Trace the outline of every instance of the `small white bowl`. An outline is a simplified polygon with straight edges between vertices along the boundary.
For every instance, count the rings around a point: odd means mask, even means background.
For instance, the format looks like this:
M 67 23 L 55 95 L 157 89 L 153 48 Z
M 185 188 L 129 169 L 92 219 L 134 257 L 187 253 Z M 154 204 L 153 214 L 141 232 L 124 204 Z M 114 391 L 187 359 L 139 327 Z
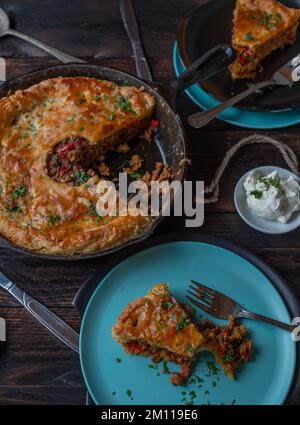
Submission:
M 243 186 L 246 178 L 251 171 L 258 171 L 263 177 L 275 170 L 277 171 L 280 178 L 287 178 L 290 176 L 294 177 L 300 184 L 300 178 L 290 171 L 279 167 L 269 166 L 262 166 L 249 171 L 240 178 L 235 188 L 234 195 L 234 201 L 236 209 L 242 219 L 251 227 L 261 232 L 269 234 L 280 234 L 287 233 L 299 227 L 300 225 L 300 212 L 295 212 L 288 222 L 286 224 L 275 221 L 267 220 L 252 213 L 247 204 L 247 199 L 245 190 Z

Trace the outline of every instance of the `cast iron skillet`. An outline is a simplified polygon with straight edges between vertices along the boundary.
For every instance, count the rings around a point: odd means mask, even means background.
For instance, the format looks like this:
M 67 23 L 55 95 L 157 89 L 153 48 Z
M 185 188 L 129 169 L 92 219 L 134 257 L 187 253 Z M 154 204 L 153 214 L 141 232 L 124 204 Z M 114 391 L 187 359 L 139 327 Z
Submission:
M 245 259 L 251 263 L 256 267 L 269 279 L 280 294 L 288 309 L 291 317 L 298 317 L 300 310 L 300 303 L 297 296 L 284 279 L 271 267 L 258 257 L 247 250 L 231 242 L 215 236 L 205 235 L 190 232 L 188 233 L 177 233 L 162 235 L 157 235 L 150 239 L 142 242 L 139 246 L 132 246 L 125 251 L 120 252 L 104 261 L 99 259 L 96 270 L 83 283 L 74 298 L 73 305 L 83 318 L 85 310 L 90 299 L 99 284 L 110 271 L 124 260 L 138 252 L 153 246 L 176 241 L 193 241 L 212 244 L 231 251 Z M 294 378 L 284 404 L 292 404 L 299 395 L 300 387 L 300 343 L 296 343 L 296 362 Z M 87 396 L 87 404 L 95 404 L 89 394 Z
M 161 122 L 155 138 L 155 143 L 136 145 L 135 149 L 139 152 L 146 147 L 145 157 L 147 169 L 154 169 L 155 161 L 160 161 L 170 166 L 177 180 L 182 181 L 184 176 L 185 166 L 181 164 L 185 158 L 185 132 L 179 116 L 173 110 L 177 94 L 193 83 L 209 77 L 226 68 L 235 58 L 235 54 L 229 45 L 221 45 L 215 47 L 196 60 L 183 75 L 167 84 L 146 82 L 124 72 L 114 69 L 95 65 L 77 64 L 55 66 L 27 74 L 3 84 L 0 90 L 0 98 L 5 96 L 17 90 L 22 90 L 47 79 L 62 76 L 85 76 L 114 81 L 119 84 L 144 87 L 156 100 L 155 118 Z M 154 220 L 150 228 L 135 238 L 109 249 L 90 254 L 68 256 L 48 255 L 31 251 L 15 245 L 0 235 L 0 247 L 6 248 L 35 257 L 47 259 L 68 260 L 89 259 L 112 253 L 133 243 L 143 240 L 149 236 L 162 218 L 161 216 Z M 117 169 L 119 164 L 114 164 Z M 131 155 L 135 152 L 131 151 Z
M 198 57 L 213 46 L 220 43 L 231 43 L 233 10 L 235 6 L 236 0 L 201 0 L 197 3 L 199 7 L 183 19 L 178 31 L 177 38 L 180 56 L 186 68 Z M 228 69 L 200 83 L 203 90 L 217 99 L 222 102 L 246 89 L 248 84 L 265 80 L 270 78 L 273 73 L 295 56 L 299 54 L 300 48 L 300 29 L 298 29 L 296 43 L 291 46 L 287 46 L 274 52 L 263 61 L 263 71 L 257 75 L 255 80 L 249 79 L 233 80 Z M 292 109 L 300 105 L 300 85 L 298 82 L 291 87 L 276 87 L 273 89 L 267 89 L 261 94 L 259 93 L 251 96 L 237 104 L 236 107 L 244 109 L 265 112 L 274 112 Z M 296 8 L 300 8 L 300 0 L 280 0 L 280 2 L 289 7 Z

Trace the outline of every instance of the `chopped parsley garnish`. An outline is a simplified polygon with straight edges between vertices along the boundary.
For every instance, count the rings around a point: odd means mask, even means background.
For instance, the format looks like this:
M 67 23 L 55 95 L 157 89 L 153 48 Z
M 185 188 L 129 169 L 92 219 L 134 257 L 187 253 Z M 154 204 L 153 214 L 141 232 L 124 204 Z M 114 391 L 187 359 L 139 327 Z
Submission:
M 82 127 L 78 130 L 80 131 L 84 131 L 84 127 Z
M 127 97 L 121 96 L 118 100 L 118 105 L 120 108 L 121 109 L 126 112 L 130 112 L 131 114 L 136 115 L 136 113 L 132 108 L 132 106 L 130 102 Z
M 174 303 L 170 301 L 164 301 L 162 304 L 162 306 L 168 309 L 171 309 L 174 305 Z
M 23 185 L 18 186 L 14 191 L 12 194 L 12 198 L 14 199 L 18 199 L 18 198 L 23 196 L 25 195 L 27 190 L 25 185 L 21 184 Z
M 189 383 L 190 384 L 196 384 L 197 383 L 196 376 L 195 378 L 194 376 L 190 378 Z
M 265 13 L 261 21 L 261 23 L 267 27 L 267 29 L 271 30 L 272 29 L 275 27 L 273 20 L 273 15 L 271 13 L 265 12 Z
M 279 188 L 280 186 L 280 181 L 278 179 L 270 178 L 267 181 L 270 185 L 276 188 Z
M 161 297 L 165 294 L 164 293 L 161 289 L 155 289 L 154 288 L 153 293 L 159 297 Z
M 90 204 L 90 208 L 89 206 L 90 212 L 90 213 L 98 219 L 102 219 L 101 215 L 98 214 L 95 206 L 91 203 Z
M 182 398 L 181 402 L 185 402 L 185 405 L 192 405 L 194 404 L 194 400 L 197 396 L 196 392 L 193 389 L 191 392 L 190 390 L 188 396 L 185 391 L 181 393 L 183 397 Z M 189 400 L 187 400 L 187 397 L 189 397 Z
M 261 199 L 263 195 L 263 192 L 261 191 L 253 190 L 255 191 L 251 191 L 250 194 L 251 195 L 255 197 L 257 199 Z
M 194 347 L 190 344 L 188 344 L 187 349 L 187 350 L 189 353 L 193 353 L 194 349 Z
M 76 182 L 80 184 L 84 184 L 85 183 L 89 180 L 90 176 L 84 171 L 77 171 L 75 174 Z
M 135 179 L 141 178 L 143 176 L 139 173 L 135 172 L 136 173 L 131 174 L 131 177 Z
M 121 363 L 122 360 L 119 358 L 117 358 L 115 359 L 117 363 Z
M 152 369 L 157 369 L 157 365 L 155 364 L 151 364 L 147 366 Z
M 213 375 L 217 375 L 219 370 L 216 366 L 214 362 L 209 361 L 207 362 L 207 366 L 209 370 L 209 372 Z
M 67 119 L 68 124 L 69 123 L 74 121 L 74 117 L 71 117 Z
M 54 225 L 58 223 L 61 219 L 62 218 L 58 215 L 50 215 L 49 222 L 52 225 Z
M 210 394 L 209 393 L 209 390 L 207 390 L 203 393 L 206 395 Z
M 132 399 L 132 391 L 128 389 L 126 392 L 127 396 Z
M 183 314 L 183 315 L 180 321 L 177 323 L 176 328 L 177 331 L 181 331 L 183 329 L 190 323 L 190 319 L 185 315 L 187 314 Z
M 22 212 L 22 208 L 18 205 L 15 206 L 10 209 L 10 211 L 15 212 L 23 213 Z
M 30 123 L 28 126 L 28 129 L 32 131 L 36 131 L 36 128 L 34 124 Z
M 280 187 L 280 183 L 279 179 L 274 178 L 270 177 L 268 178 L 264 177 L 260 177 L 258 181 L 267 185 L 274 186 L 272 187 L 278 188 Z
M 248 41 L 255 41 L 256 39 L 251 32 L 247 32 L 245 35 L 245 40 Z
M 225 353 L 225 354 L 222 358 L 223 361 L 227 363 L 231 363 L 232 362 L 234 358 L 234 354 L 233 350 L 230 350 Z
M 113 391 L 112 394 L 113 397 L 116 393 L 116 391 Z
M 100 101 L 101 97 L 102 96 L 96 95 L 94 98 L 96 102 L 97 100 L 97 102 Z
M 278 12 L 273 15 L 273 14 L 266 12 L 265 13 L 261 21 L 262 24 L 266 26 L 268 30 L 271 30 L 275 28 L 281 24 L 283 20 L 283 18 L 281 14 L 279 13 Z
M 110 120 L 108 121 L 114 121 L 116 116 L 115 112 L 111 112 L 108 119 Z
M 168 366 L 168 364 L 164 359 L 163 364 L 163 373 L 165 374 L 169 374 L 170 372 L 170 370 Z

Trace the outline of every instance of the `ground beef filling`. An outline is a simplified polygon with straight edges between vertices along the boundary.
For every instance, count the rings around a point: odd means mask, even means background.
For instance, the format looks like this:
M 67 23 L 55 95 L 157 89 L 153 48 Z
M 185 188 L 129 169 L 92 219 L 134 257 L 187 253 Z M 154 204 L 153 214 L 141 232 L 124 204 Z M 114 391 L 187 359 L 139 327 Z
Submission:
M 157 348 L 145 343 L 136 341 L 128 341 L 124 346 L 124 350 L 129 354 L 148 356 L 150 357 L 154 363 L 159 363 L 161 360 L 170 361 L 180 365 L 181 367 L 180 372 L 172 372 L 170 382 L 175 385 L 180 385 L 187 379 L 190 374 L 191 368 L 191 360 L 164 349 Z M 163 373 L 169 373 L 169 370 L 163 370 Z
M 245 326 L 239 324 L 232 315 L 229 320 L 229 326 L 216 326 L 211 321 L 207 320 L 204 325 L 202 332 L 205 337 L 208 344 L 217 348 L 219 355 L 224 363 L 229 365 L 232 369 L 236 369 L 242 361 L 247 362 L 252 351 L 252 341 L 246 337 L 247 333 Z
M 149 118 L 147 117 L 135 125 L 128 126 L 127 128 L 118 130 L 112 135 L 102 140 L 101 143 L 91 144 L 86 138 L 77 136 L 67 138 L 57 143 L 47 157 L 46 163 L 48 175 L 56 181 L 62 183 L 66 183 L 72 185 L 80 185 L 84 183 L 91 177 L 98 174 L 103 177 L 110 177 L 110 171 L 108 167 L 103 161 L 107 152 L 116 150 L 119 153 L 128 153 L 131 147 L 126 143 L 141 134 L 149 127 Z M 143 160 L 137 155 L 135 155 L 135 163 L 131 164 L 134 171 L 141 167 Z M 129 167 L 128 171 L 124 170 L 123 172 L 129 172 Z M 151 132 L 153 129 L 150 124 Z
M 47 157 L 47 170 L 49 176 L 58 182 L 71 184 L 72 185 L 78 185 L 83 183 L 83 180 L 87 180 L 95 174 L 93 168 L 95 165 L 94 151 L 89 141 L 82 137 L 70 137 L 55 145 L 53 149 Z

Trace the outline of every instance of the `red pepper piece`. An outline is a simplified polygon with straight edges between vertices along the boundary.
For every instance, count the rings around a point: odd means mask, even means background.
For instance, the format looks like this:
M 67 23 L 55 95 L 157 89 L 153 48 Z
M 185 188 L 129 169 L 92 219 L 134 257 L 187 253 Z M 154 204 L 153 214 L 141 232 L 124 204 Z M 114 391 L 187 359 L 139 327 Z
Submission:
M 73 142 L 72 142 L 63 148 L 62 148 L 58 150 L 57 149 L 57 153 L 60 155 L 64 155 L 65 154 L 75 147 L 79 144 L 79 141 L 75 141 Z
M 246 57 L 244 55 L 240 55 L 239 59 L 239 63 L 242 65 L 245 65 L 247 61 Z
M 155 119 L 153 119 L 152 118 L 151 123 L 152 128 L 157 129 L 159 127 L 160 123 L 160 121 Z

